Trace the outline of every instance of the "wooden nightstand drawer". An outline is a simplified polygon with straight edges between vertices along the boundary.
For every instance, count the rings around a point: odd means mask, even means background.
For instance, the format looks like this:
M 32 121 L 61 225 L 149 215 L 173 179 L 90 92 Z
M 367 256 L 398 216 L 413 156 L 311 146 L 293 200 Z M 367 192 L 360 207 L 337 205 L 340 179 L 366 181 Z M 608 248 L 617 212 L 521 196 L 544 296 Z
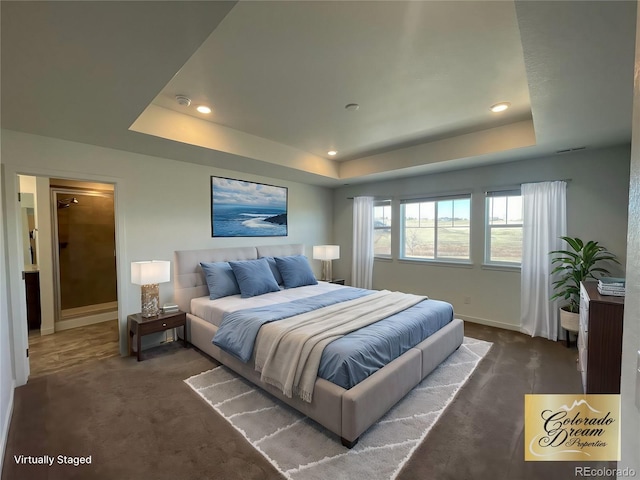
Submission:
M 164 318 L 160 316 L 156 318 L 146 319 L 141 323 L 139 325 L 138 330 L 141 335 L 143 335 L 151 333 L 164 331 L 168 329 L 184 326 L 186 319 L 186 313 L 182 313 L 168 318 Z

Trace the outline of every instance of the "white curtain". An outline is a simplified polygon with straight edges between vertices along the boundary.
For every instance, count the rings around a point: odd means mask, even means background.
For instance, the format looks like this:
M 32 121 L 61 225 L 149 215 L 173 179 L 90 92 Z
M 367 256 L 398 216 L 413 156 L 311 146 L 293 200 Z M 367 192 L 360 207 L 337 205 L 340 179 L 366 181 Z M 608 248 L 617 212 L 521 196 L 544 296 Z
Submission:
M 533 336 L 540 336 L 555 341 L 565 336 L 559 324 L 558 302 L 549 300 L 553 293 L 552 283 L 555 279 L 550 276 L 552 269 L 550 251 L 564 248 L 561 236 L 566 236 L 566 181 L 525 184 L 521 186 L 523 205 L 523 247 L 521 277 L 521 323 L 523 331 Z
M 353 201 L 353 244 L 352 277 L 352 286 L 361 288 L 372 289 L 373 262 L 374 260 L 373 237 L 373 197 L 361 196 L 363 197 L 355 197 Z

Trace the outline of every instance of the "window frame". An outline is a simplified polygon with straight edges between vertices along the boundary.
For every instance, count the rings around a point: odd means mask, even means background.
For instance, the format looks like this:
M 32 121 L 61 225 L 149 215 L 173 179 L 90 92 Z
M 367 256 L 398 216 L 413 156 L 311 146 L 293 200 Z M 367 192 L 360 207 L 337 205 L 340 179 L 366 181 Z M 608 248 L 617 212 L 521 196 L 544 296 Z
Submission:
M 389 248 L 389 254 L 375 253 L 374 249 L 374 259 L 392 259 L 392 251 L 393 235 L 392 231 L 393 223 L 393 216 L 392 199 L 385 199 L 383 200 L 374 200 L 373 207 L 375 212 L 375 207 L 389 207 L 390 217 L 389 227 L 375 227 L 375 213 L 374 216 L 374 220 L 373 233 L 374 239 L 376 230 L 388 230 L 389 234 L 390 243 Z
M 458 266 L 472 265 L 472 222 L 473 196 L 471 192 L 463 192 L 453 194 L 402 199 L 400 203 L 400 231 L 399 260 L 405 262 L 420 262 L 427 263 L 448 264 Z M 469 222 L 468 249 L 469 253 L 467 258 L 458 258 L 443 256 L 438 256 L 438 203 L 453 200 L 469 200 Z M 415 257 L 407 256 L 405 247 L 406 225 L 406 216 L 405 211 L 406 205 L 424 203 L 430 203 L 434 202 L 434 258 L 429 258 Z M 455 211 L 452 211 L 452 215 L 455 215 Z
M 491 213 L 489 207 L 489 202 L 491 198 L 499 198 L 503 197 L 507 199 L 506 201 L 505 212 L 508 218 L 508 197 L 518 197 L 522 198 L 521 188 L 511 188 L 506 190 L 488 190 L 485 194 L 485 201 L 484 205 L 485 213 L 484 223 L 485 229 L 484 260 L 483 266 L 510 269 L 520 269 L 523 261 L 517 262 L 501 261 L 491 260 L 491 241 L 493 229 L 506 229 L 519 228 L 523 231 L 524 218 L 522 218 L 520 224 L 507 224 L 509 218 L 505 219 L 505 225 L 490 225 L 490 217 Z

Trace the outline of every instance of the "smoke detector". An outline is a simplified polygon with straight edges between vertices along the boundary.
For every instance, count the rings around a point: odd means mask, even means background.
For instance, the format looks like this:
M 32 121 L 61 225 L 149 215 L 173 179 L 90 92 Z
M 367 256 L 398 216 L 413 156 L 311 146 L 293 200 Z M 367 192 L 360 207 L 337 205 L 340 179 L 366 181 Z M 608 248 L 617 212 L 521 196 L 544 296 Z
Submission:
M 175 100 L 176 98 L 176 101 L 179 105 L 187 107 L 190 106 L 191 102 L 191 99 L 186 96 L 182 95 L 176 95 Z

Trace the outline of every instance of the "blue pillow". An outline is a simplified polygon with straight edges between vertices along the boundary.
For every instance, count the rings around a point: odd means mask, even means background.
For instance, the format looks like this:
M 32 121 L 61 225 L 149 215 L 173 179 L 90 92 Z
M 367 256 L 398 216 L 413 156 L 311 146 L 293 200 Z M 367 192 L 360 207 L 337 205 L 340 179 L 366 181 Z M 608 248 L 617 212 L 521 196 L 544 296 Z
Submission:
M 241 297 L 246 298 L 280 290 L 280 289 L 269 266 L 268 262 L 264 257 L 256 260 L 229 262 L 234 274 L 240 288 Z
M 308 285 L 315 285 L 318 283 L 312 271 L 307 258 L 303 255 L 294 255 L 296 256 L 275 257 L 276 264 L 282 276 L 285 289 Z
M 201 262 L 200 264 L 204 272 L 209 290 L 211 300 L 233 295 L 240 294 L 240 289 L 235 276 L 228 262 L 219 262 L 209 263 Z
M 279 270 L 276 263 L 275 259 L 276 258 L 268 256 L 270 257 L 262 257 L 266 259 L 268 263 L 272 273 L 278 285 L 282 285 L 283 284 L 283 280 Z

